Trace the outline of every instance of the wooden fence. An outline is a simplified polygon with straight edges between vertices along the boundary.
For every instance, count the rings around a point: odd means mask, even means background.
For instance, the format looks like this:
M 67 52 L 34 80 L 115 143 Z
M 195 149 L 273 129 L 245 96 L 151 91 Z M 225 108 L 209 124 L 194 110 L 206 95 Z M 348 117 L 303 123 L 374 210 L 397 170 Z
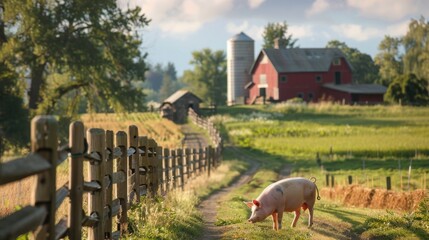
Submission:
M 5 217 L 0 219 L 0 239 L 13 239 L 30 232 L 34 239 L 58 239 L 67 236 L 71 239 L 82 239 L 82 227 L 88 227 L 88 239 L 119 239 L 127 230 L 127 212 L 133 204 L 139 202 L 142 195 L 152 196 L 166 193 L 171 190 L 183 187 L 189 179 L 202 174 L 210 174 L 211 169 L 219 164 L 222 147 L 222 141 L 216 130 L 210 129 L 215 145 L 199 149 L 164 149 L 153 140 L 138 134 L 138 129 L 135 125 L 128 126 L 128 132 L 120 131 L 116 133 L 97 128 L 88 129 L 85 136 L 83 123 L 79 121 L 70 124 L 68 147 L 58 148 L 58 123 L 53 116 L 37 116 L 31 122 L 31 153 L 25 157 L 0 164 L 0 185 L 18 181 L 26 177 L 36 175 L 37 180 L 32 195 L 31 204 Z M 57 166 L 69 159 L 69 181 L 63 186 L 56 190 Z M 58 216 L 57 210 L 68 197 L 69 201 L 68 216 Z M 88 203 L 87 212 L 83 210 L 83 195 L 88 194 Z M 83 165 L 85 160 L 88 165 L 87 181 L 84 181 Z M 192 116 L 192 120 L 203 122 L 198 116 Z M 206 121 L 205 128 L 211 123 Z M 115 185 L 116 191 L 112 191 Z

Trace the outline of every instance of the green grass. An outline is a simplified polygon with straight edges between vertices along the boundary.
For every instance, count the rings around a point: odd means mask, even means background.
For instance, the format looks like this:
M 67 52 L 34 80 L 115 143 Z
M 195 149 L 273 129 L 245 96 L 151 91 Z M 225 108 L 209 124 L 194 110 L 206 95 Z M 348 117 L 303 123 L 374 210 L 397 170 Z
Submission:
M 391 239 L 407 237 L 420 239 L 428 234 L 428 227 L 414 227 L 403 224 L 390 232 L 381 230 L 375 225 L 370 223 L 386 215 L 393 216 L 384 221 L 386 225 L 398 218 L 403 218 L 409 213 L 391 213 L 384 210 L 373 210 L 361 208 L 348 208 L 326 199 L 316 203 L 315 220 L 320 222 L 311 230 L 305 228 L 307 215 L 303 213 L 296 229 L 287 228 L 279 232 L 271 231 L 271 219 L 252 225 L 245 222 L 251 212 L 241 201 L 256 198 L 265 186 L 276 180 L 277 174 L 286 163 L 293 168 L 292 176 L 317 177 L 319 187 L 323 187 L 326 174 L 335 175 L 336 185 L 345 185 L 348 175 L 353 176 L 353 181 L 368 187 L 385 188 L 385 177 L 391 176 L 393 189 L 399 191 L 408 189 L 408 168 L 412 162 L 410 189 L 426 187 L 425 180 L 429 172 L 429 108 L 424 108 L 393 106 L 345 106 L 326 104 L 304 106 L 279 104 L 263 106 L 238 106 L 218 109 L 219 114 L 213 117 L 227 140 L 240 147 L 262 163 L 262 168 L 254 177 L 251 183 L 229 194 L 219 209 L 218 224 L 229 228 L 224 238 L 263 239 L 279 238 L 288 239 L 316 239 L 320 238 L 347 239 L 358 237 L 381 239 Z M 288 226 L 292 220 L 292 213 L 283 219 L 283 226 Z M 316 159 L 318 153 L 323 167 L 319 166 Z

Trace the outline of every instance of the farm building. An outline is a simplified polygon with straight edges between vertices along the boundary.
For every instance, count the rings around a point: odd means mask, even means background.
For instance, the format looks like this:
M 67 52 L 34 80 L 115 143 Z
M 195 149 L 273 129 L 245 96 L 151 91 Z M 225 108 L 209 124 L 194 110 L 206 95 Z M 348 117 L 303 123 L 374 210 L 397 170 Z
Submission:
M 259 53 L 250 70 L 251 80 L 245 86 L 247 93 L 245 97 L 247 104 L 252 104 L 264 101 L 279 102 L 288 100 L 294 98 L 300 98 L 307 102 L 316 102 L 323 99 L 350 104 L 374 104 L 383 102 L 383 96 L 386 91 L 384 86 L 373 84 L 352 84 L 352 67 L 340 49 L 334 48 L 279 48 L 276 42 L 276 48 L 264 49 Z
M 184 123 L 186 119 L 188 113 L 188 109 L 190 108 L 194 109 L 195 112 L 199 113 L 199 104 L 203 101 L 192 93 L 186 90 L 179 90 L 163 101 L 160 107 L 161 117 L 169 119 L 177 123 Z

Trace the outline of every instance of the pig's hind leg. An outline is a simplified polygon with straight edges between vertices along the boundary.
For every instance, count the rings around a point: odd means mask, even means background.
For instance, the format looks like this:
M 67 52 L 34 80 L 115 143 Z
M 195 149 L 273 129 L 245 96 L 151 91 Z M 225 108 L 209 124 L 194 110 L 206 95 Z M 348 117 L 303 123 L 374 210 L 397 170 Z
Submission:
M 313 207 L 311 204 L 309 207 L 308 205 L 309 214 L 308 227 L 310 228 L 313 224 Z
M 300 208 L 298 208 L 298 209 L 294 211 L 294 217 L 291 227 L 296 227 L 296 225 L 301 213 L 300 210 Z

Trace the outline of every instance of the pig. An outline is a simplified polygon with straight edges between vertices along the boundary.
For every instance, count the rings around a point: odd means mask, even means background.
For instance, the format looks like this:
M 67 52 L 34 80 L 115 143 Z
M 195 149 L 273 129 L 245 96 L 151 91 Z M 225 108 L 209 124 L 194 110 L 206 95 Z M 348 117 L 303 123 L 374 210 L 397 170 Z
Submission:
M 273 229 L 277 231 L 277 230 L 282 228 L 282 222 L 283 212 L 293 212 L 296 214 L 290 227 L 295 227 L 301 212 L 300 211 L 301 207 L 305 211 L 308 207 L 309 215 L 308 227 L 311 227 L 313 223 L 313 209 L 316 197 L 316 190 L 317 192 L 317 199 L 320 200 L 319 191 L 315 183 L 317 179 L 313 177 L 309 179 L 298 177 L 294 177 L 281 180 L 271 184 L 263 190 L 263 191 L 256 199 L 251 202 L 244 202 L 252 211 L 251 215 L 248 221 L 252 223 L 263 221 L 265 219 L 270 215 L 272 216 L 273 224 Z

